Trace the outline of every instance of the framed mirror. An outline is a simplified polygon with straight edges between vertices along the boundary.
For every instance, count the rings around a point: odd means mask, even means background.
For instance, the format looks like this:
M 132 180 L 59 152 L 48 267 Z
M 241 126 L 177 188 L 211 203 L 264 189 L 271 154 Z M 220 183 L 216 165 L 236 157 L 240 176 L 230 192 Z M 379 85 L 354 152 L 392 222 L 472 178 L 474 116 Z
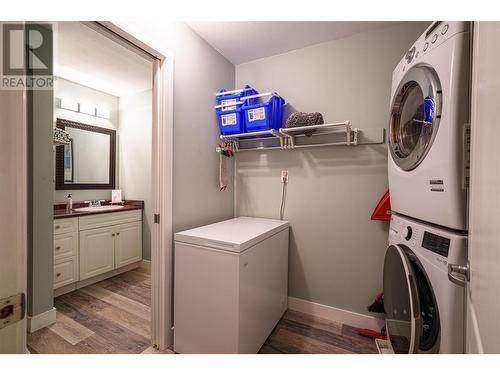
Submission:
M 56 160 L 55 164 L 56 190 L 95 189 L 115 189 L 116 157 L 116 131 L 112 129 L 98 127 L 68 120 L 58 118 L 55 126 L 68 132 L 71 138 L 71 143 L 64 145 L 56 146 Z

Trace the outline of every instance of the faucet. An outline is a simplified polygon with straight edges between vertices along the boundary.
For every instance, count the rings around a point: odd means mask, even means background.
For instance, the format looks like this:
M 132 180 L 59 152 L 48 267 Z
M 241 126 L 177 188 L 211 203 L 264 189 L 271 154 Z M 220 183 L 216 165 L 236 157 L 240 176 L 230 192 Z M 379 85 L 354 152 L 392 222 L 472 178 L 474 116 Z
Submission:
M 101 202 L 105 202 L 105 200 L 94 200 L 90 201 L 85 201 L 83 202 L 88 204 L 88 207 L 99 207 L 101 206 Z

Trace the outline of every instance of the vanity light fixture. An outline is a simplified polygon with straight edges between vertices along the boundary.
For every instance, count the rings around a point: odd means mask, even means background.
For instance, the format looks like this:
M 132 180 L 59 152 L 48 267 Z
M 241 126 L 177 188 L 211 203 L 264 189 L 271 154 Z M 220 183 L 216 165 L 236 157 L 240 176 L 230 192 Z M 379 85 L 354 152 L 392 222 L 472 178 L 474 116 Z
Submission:
M 96 116 L 101 118 L 110 119 L 111 117 L 111 113 L 109 109 L 101 107 L 97 107 L 96 110 Z
M 60 101 L 60 108 L 63 109 L 81 113 L 89 115 L 106 119 L 111 119 L 111 112 L 108 108 L 102 107 L 97 107 L 93 105 L 85 103 L 79 103 L 71 99 L 61 98 Z
M 61 98 L 60 101 L 60 108 L 67 110 L 78 112 L 79 110 L 79 103 L 73 100 L 69 99 Z
M 79 106 L 79 112 L 82 113 L 94 116 L 96 116 L 96 107 L 92 105 L 84 103 L 80 103 Z

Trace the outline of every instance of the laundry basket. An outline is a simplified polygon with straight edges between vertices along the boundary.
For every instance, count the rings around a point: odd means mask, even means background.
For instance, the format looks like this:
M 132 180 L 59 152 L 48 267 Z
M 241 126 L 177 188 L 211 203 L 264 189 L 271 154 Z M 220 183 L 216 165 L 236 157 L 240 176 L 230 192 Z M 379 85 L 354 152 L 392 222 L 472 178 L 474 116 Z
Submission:
M 242 109 L 245 122 L 245 130 L 247 133 L 273 129 L 277 130 L 282 127 L 283 117 L 283 107 L 285 103 L 284 99 L 275 93 L 266 93 L 262 94 L 256 94 L 240 98 L 244 102 Z M 262 100 L 267 97 L 269 98 L 265 101 L 252 104 L 246 101 L 257 99 Z
M 257 103 L 258 98 L 248 99 L 244 101 L 240 98 L 257 94 L 257 91 L 248 85 L 247 85 L 242 89 L 227 91 L 223 88 L 216 96 L 217 105 L 215 107 L 218 118 L 220 131 L 221 135 L 228 135 L 241 133 L 245 133 L 244 120 L 242 109 L 243 104 L 253 104 Z

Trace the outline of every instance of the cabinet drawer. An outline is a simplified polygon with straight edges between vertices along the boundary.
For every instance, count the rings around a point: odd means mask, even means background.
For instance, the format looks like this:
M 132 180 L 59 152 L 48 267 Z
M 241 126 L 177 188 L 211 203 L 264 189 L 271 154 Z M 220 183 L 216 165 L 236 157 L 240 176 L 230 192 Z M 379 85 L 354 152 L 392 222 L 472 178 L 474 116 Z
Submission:
M 54 235 L 78 231 L 78 219 L 76 216 L 75 218 L 71 218 L 59 219 L 54 220 Z
M 54 264 L 54 290 L 65 285 L 79 281 L 78 280 L 78 259 L 79 258 L 75 257 L 64 259 L 59 261 Z
M 106 213 L 84 216 L 79 217 L 79 230 L 86 230 L 126 223 L 129 222 L 138 221 L 142 220 L 142 210 L 140 209 L 127 211 Z
M 59 259 L 66 258 L 73 256 L 78 256 L 78 232 L 74 232 L 70 233 L 59 234 L 54 236 L 54 259 L 55 261 Z

